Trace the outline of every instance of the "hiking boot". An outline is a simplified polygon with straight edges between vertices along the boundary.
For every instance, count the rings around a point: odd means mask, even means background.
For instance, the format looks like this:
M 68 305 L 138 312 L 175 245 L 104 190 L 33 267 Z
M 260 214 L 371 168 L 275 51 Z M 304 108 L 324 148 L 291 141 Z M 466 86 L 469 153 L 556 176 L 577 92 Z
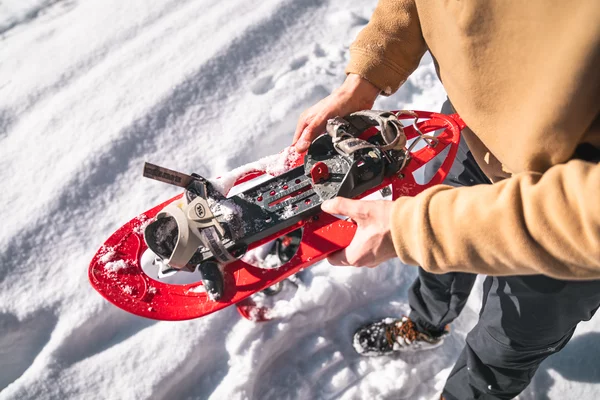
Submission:
M 418 330 L 414 323 L 407 317 L 403 317 L 399 320 L 390 318 L 363 326 L 357 330 L 354 336 L 353 344 L 356 351 L 360 354 L 366 356 L 377 356 L 386 355 L 396 352 L 406 352 L 432 349 L 441 345 L 445 337 L 449 332 L 448 326 L 438 335 L 434 335 L 428 332 Z

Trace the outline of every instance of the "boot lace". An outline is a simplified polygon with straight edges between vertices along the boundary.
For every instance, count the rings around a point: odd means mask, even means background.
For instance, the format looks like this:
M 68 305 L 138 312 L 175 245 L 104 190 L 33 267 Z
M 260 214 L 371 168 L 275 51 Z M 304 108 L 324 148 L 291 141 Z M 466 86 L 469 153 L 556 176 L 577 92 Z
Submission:
M 413 322 L 408 318 L 403 318 L 403 320 L 387 325 L 385 331 L 386 339 L 390 345 L 397 343 L 397 338 L 400 337 L 404 340 L 405 343 L 411 343 L 418 338 L 419 334 Z

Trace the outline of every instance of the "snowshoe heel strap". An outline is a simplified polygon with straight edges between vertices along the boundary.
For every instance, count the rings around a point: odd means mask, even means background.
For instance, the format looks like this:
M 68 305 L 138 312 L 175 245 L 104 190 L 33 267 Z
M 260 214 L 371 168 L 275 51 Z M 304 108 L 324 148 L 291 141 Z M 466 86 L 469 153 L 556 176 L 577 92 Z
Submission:
M 189 224 L 184 211 L 175 203 L 171 203 L 156 215 L 157 220 L 170 217 L 174 219 L 177 225 L 178 231 L 178 235 L 172 252 L 169 258 L 165 262 L 170 266 L 174 268 L 180 269 L 184 268 L 202 243 L 201 239 L 191 231 Z
M 402 124 L 394 113 L 384 111 L 366 110 L 350 114 L 344 118 L 338 117 L 334 118 L 328 121 L 326 129 L 328 134 L 332 137 L 333 141 L 334 147 L 340 154 L 349 155 L 358 150 L 377 147 L 382 150 L 400 150 L 404 149 L 407 141 Z M 379 127 L 385 145 L 377 146 L 364 140 L 356 138 L 370 127 Z
M 236 260 L 228 251 L 223 243 L 222 239 L 225 235 L 224 230 L 212 212 L 205 197 L 196 196 L 189 204 L 185 205 L 178 203 L 171 203 L 157 214 L 157 219 L 168 217 L 172 217 L 176 222 L 179 233 L 172 254 L 166 262 L 169 266 L 180 269 L 186 266 L 198 248 L 202 246 L 208 249 L 219 262 L 224 263 L 228 263 Z

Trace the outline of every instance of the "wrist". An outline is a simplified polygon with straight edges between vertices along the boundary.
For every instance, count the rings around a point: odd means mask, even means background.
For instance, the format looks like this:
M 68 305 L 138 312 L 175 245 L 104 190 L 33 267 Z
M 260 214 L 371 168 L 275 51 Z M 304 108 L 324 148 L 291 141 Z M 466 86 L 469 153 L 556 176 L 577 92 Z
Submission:
M 369 108 L 370 109 L 381 91 L 380 89 L 364 78 L 356 74 L 348 74 L 345 81 L 339 89 L 343 95 L 351 96 L 351 97 L 365 108 Z

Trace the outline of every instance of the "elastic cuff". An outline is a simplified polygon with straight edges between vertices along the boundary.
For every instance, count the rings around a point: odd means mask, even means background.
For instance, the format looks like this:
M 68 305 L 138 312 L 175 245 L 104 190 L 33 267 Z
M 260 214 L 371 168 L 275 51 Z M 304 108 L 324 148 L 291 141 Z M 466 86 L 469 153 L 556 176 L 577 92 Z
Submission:
M 421 195 L 416 197 L 401 197 L 395 200 L 392 210 L 391 217 L 391 230 L 392 238 L 395 250 L 398 257 L 404 264 L 419 266 L 423 264 L 422 258 L 419 254 L 420 250 L 421 224 L 418 218 L 424 215 L 420 212 L 421 204 L 420 199 Z
M 392 210 L 390 223 L 392 239 L 397 256 L 405 264 L 419 266 L 428 272 L 436 274 L 450 272 L 443 269 L 435 257 L 435 251 L 439 251 L 441 244 L 437 242 L 433 227 L 436 218 L 431 216 L 430 203 L 433 197 L 439 192 L 453 189 L 451 186 L 440 184 L 428 188 L 414 197 L 401 197 L 395 200 Z
M 400 86 L 404 83 L 410 74 L 409 72 L 403 70 L 393 63 L 381 58 L 379 55 L 371 53 L 359 48 L 350 48 L 350 61 L 346 69 L 346 74 L 356 74 L 362 77 L 380 89 L 382 95 L 388 96 L 397 91 Z

